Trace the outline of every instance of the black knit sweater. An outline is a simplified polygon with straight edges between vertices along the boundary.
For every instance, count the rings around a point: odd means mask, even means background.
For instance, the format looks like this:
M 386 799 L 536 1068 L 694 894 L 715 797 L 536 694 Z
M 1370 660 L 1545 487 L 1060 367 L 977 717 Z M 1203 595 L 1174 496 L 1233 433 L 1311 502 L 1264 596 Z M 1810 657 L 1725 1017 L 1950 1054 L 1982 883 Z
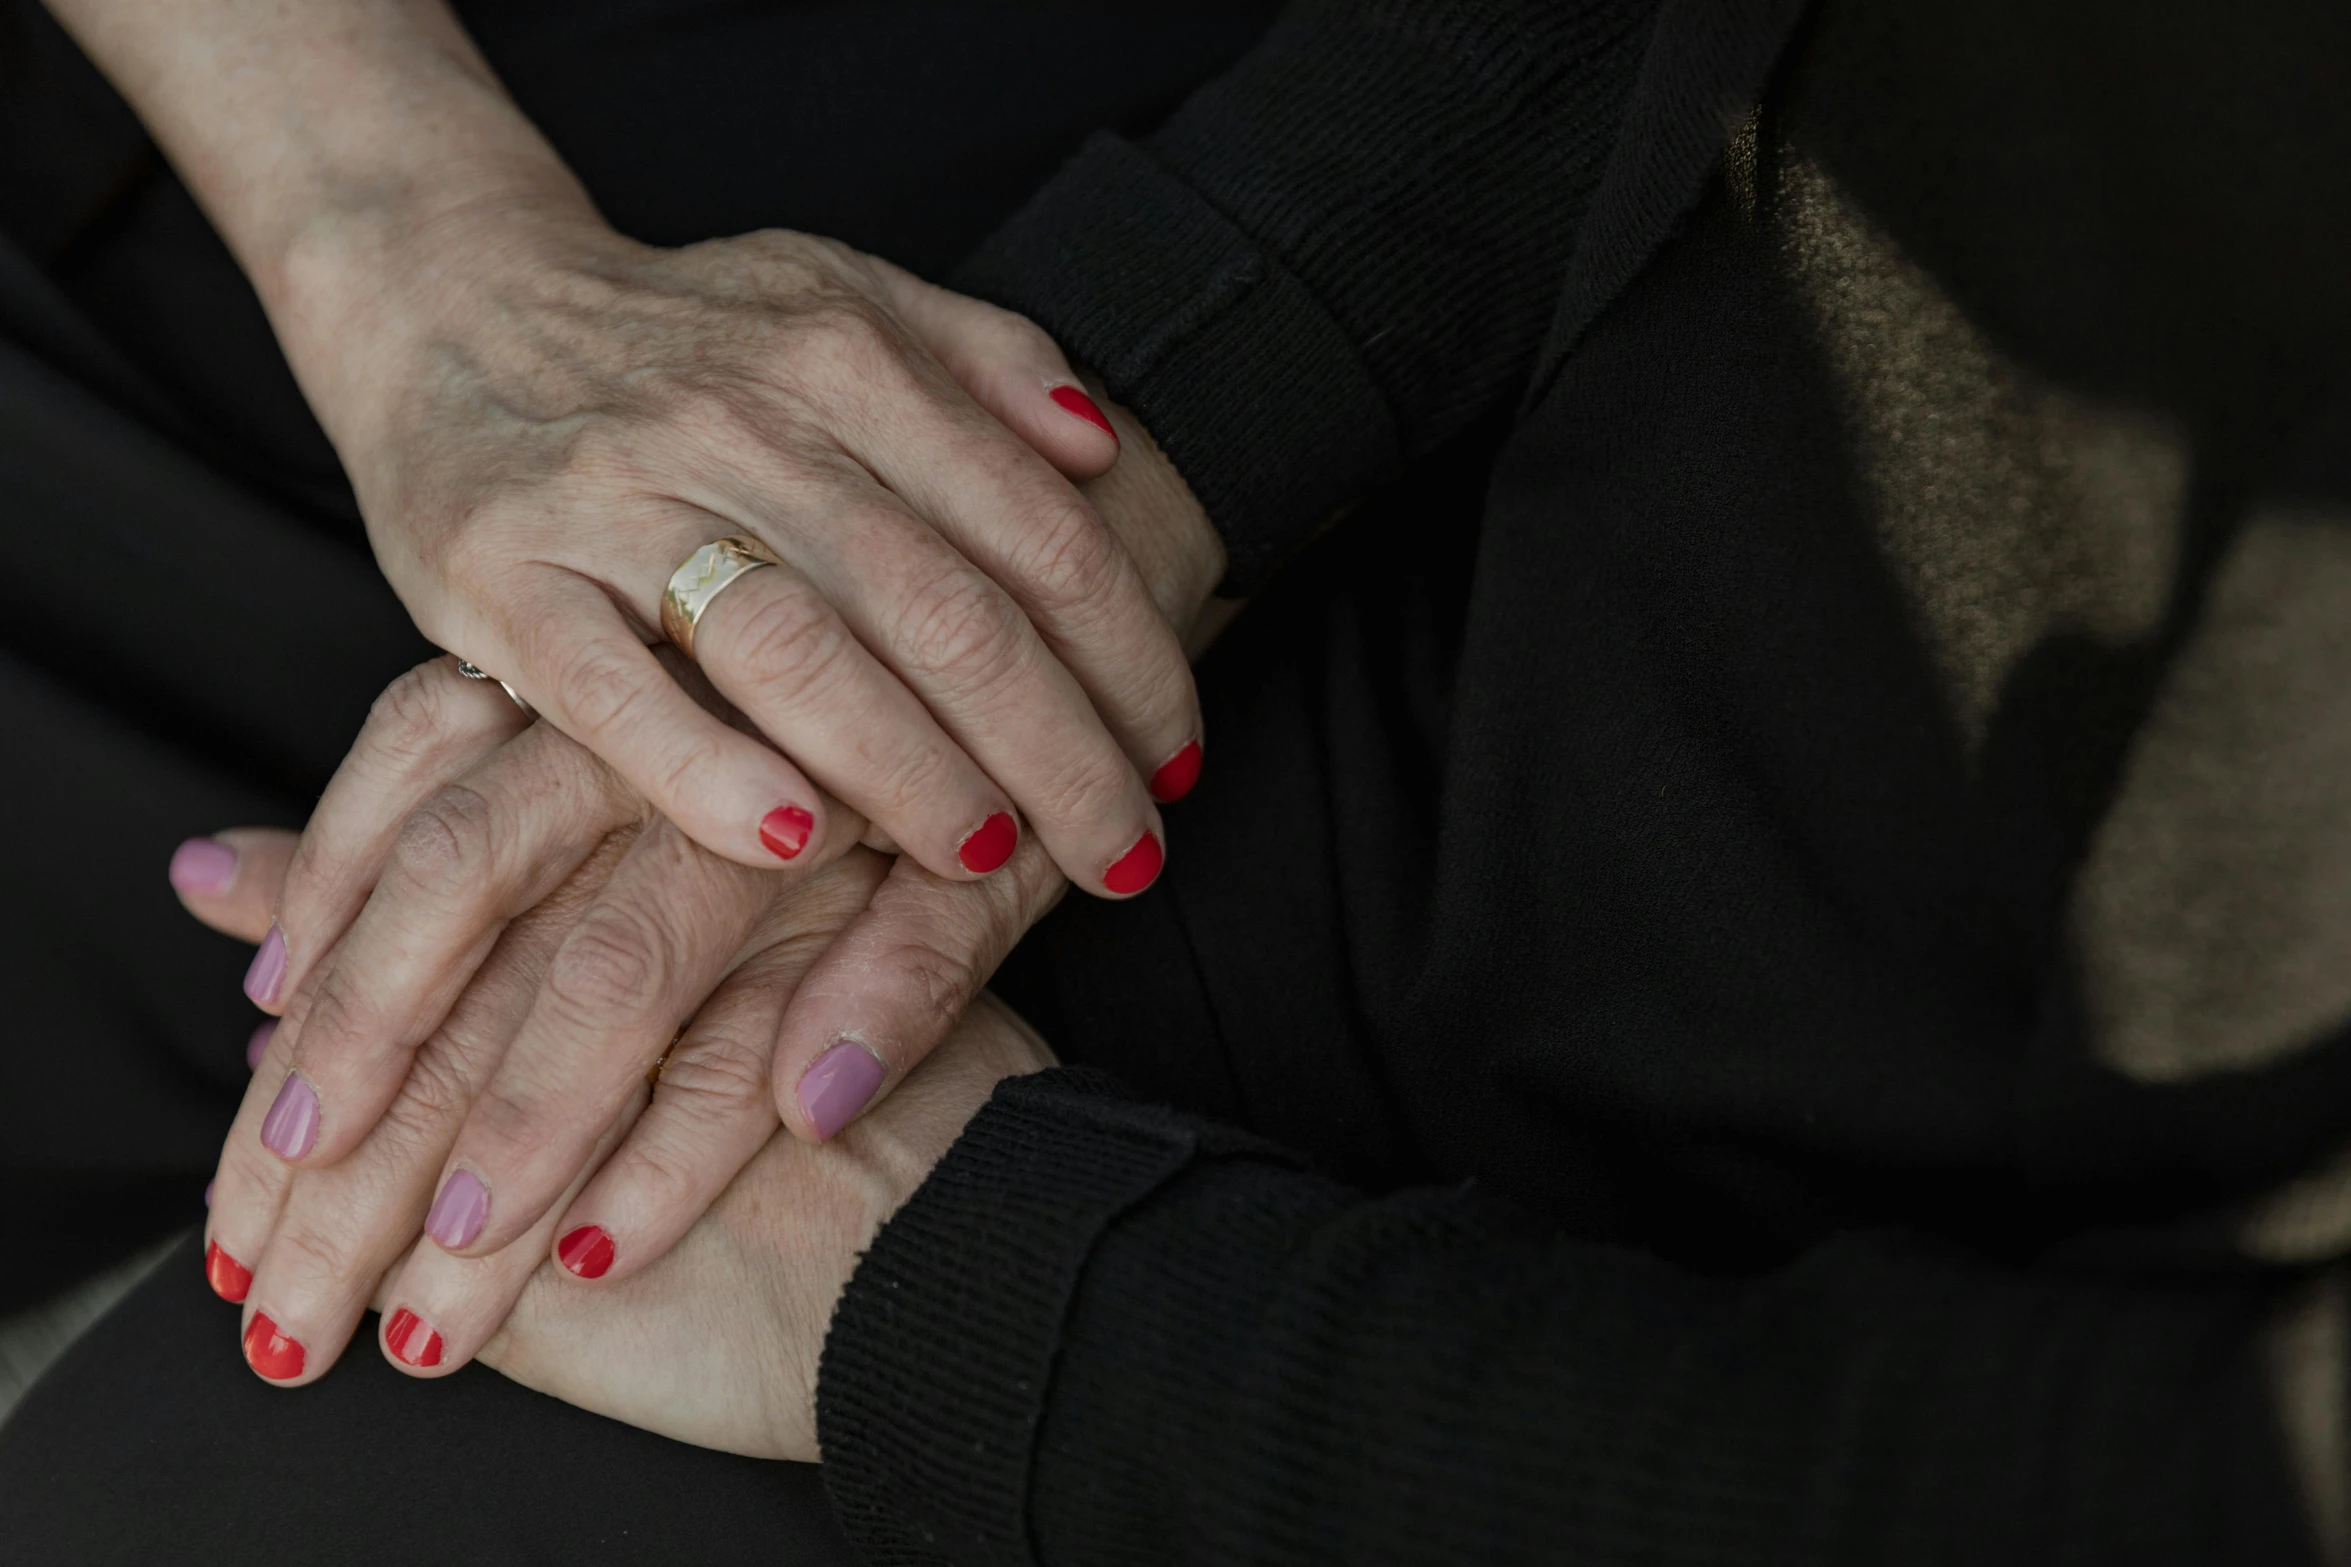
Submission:
M 1035 935 L 1019 999 L 1083 1069 L 1008 1082 L 861 1264 L 829 1333 L 818 1400 L 828 1486 L 876 1562 L 2297 1562 L 2319 1550 L 2340 1483 L 2342 1299 L 2325 1282 L 2351 1245 L 2351 962 L 2351 568 L 2351 424 L 2336 403 L 2351 331 L 2351 193 L 2311 175 L 2351 156 L 2351 30 L 2331 7 L 2267 0 L 2254 20 L 2209 5 L 1821 4 L 1790 37 L 1792 5 L 1567 0 L 1322 0 L 1145 142 L 1097 141 L 966 268 L 965 285 L 1029 312 L 1141 414 L 1208 505 L 1255 606 L 1202 672 L 1216 746 L 1161 889 L 1133 906 L 1068 905 Z

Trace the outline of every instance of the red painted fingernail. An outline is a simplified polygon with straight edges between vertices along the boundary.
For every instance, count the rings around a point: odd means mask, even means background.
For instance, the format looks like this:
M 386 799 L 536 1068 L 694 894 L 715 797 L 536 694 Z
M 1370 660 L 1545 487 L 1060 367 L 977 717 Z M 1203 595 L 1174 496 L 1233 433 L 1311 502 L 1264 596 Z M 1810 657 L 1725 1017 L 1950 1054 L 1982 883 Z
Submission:
M 205 1257 L 205 1273 L 209 1285 L 219 1297 L 231 1303 L 240 1303 L 246 1298 L 252 1279 L 251 1271 L 221 1249 L 217 1242 L 209 1242 Z
M 306 1358 L 304 1349 L 300 1342 L 284 1334 L 266 1313 L 255 1313 L 243 1336 L 243 1352 L 250 1366 L 265 1378 L 278 1381 L 289 1380 L 301 1374 Z
M 590 1225 L 577 1228 L 562 1237 L 558 1245 L 558 1259 L 565 1268 L 579 1278 L 592 1280 L 603 1276 L 614 1262 L 615 1248 L 613 1240 L 600 1226 Z
M 1202 750 L 1198 740 L 1188 743 L 1158 768 L 1148 783 L 1148 790 L 1154 800 L 1163 803 L 1172 803 L 1185 797 L 1194 787 L 1199 777 L 1202 764 Z
M 1104 873 L 1103 884 L 1113 894 L 1124 895 L 1139 892 L 1149 886 L 1158 876 L 1164 861 L 1164 850 L 1156 834 L 1148 832 Z
M 794 806 L 784 806 L 771 811 L 762 819 L 759 830 L 762 843 L 771 852 L 783 860 L 795 859 L 804 849 L 813 829 L 813 817 L 807 810 Z
M 1053 389 L 1050 395 L 1053 401 L 1066 412 L 1092 423 L 1117 440 L 1117 431 L 1094 401 L 1077 387 L 1065 385 Z
M 995 871 L 1010 858 L 1018 842 L 1018 826 L 1010 813 L 999 812 L 990 816 L 961 843 L 957 855 L 967 870 L 981 874 Z
M 443 1343 L 441 1336 L 407 1308 L 399 1308 L 389 1319 L 385 1328 L 385 1344 L 395 1358 L 412 1367 L 426 1368 L 437 1366 L 442 1359 Z

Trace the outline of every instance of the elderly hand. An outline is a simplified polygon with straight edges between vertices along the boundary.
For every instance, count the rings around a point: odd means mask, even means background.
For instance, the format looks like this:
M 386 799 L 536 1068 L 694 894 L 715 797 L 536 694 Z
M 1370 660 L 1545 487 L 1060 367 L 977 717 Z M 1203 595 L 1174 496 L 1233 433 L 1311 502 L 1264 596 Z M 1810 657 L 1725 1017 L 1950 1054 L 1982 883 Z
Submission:
M 254 281 L 296 375 L 353 480 L 379 561 L 425 635 L 508 682 L 705 848 L 750 867 L 822 853 L 830 832 L 824 788 L 942 879 L 969 879 L 1002 866 L 1026 822 L 1074 884 L 1101 896 L 1131 896 L 1157 873 L 1164 838 L 1147 779 L 1171 797 L 1197 768 L 1198 716 L 1186 661 L 1133 564 L 1067 480 L 1111 467 L 1117 439 L 1050 339 L 1021 318 L 931 287 L 839 243 L 779 230 L 664 250 L 622 237 L 504 91 L 444 3 L 316 0 L 300 5 L 50 0 L 58 14 L 138 109 Z M 706 545 L 744 536 L 782 562 L 746 571 L 711 597 L 690 637 L 694 657 L 756 733 L 713 719 L 652 656 L 666 586 Z
M 804 934 L 846 928 L 830 946 L 814 941 L 767 993 L 758 1030 L 709 1036 L 724 1052 L 688 1051 L 714 1071 L 672 1077 L 675 1090 L 584 1191 L 575 1185 L 603 1129 L 736 951 L 724 922 L 689 941 L 679 924 L 722 918 L 707 885 L 792 881 L 805 872 L 735 873 L 689 851 L 635 792 L 557 731 L 525 723 L 496 688 L 459 680 L 444 659 L 415 670 L 385 695 L 294 854 L 290 835 L 231 830 L 196 858 L 237 857 L 230 879 L 179 878 L 190 908 L 218 927 L 266 941 L 260 960 L 289 1004 L 225 1153 L 212 1225 L 224 1279 L 236 1280 L 271 1248 L 291 1164 L 320 1173 L 371 1140 L 385 1113 L 451 1097 L 445 1058 L 452 1008 L 513 919 L 561 886 L 569 900 L 537 999 L 508 1026 L 472 1088 L 438 1140 L 403 1142 L 397 1201 L 376 1202 L 377 1185 L 327 1187 L 367 1196 L 344 1211 L 319 1195 L 307 1200 L 299 1251 L 374 1258 L 405 1242 L 441 1179 L 463 1170 L 481 1193 L 480 1229 L 443 1231 L 468 1256 L 505 1247 L 571 1190 L 558 1238 L 575 1273 L 621 1278 L 662 1254 L 782 1119 L 805 1138 L 829 1137 L 889 1092 L 946 1032 L 1010 946 L 1061 895 L 1062 880 L 1034 845 L 1023 845 L 1003 877 L 948 882 L 906 859 L 860 872 L 855 908 L 837 904 L 838 879 L 825 885 L 821 919 L 794 914 Z M 1149 574 L 1167 616 L 1205 635 L 1207 593 L 1221 568 L 1213 533 L 1174 471 L 1120 411 L 1130 455 L 1093 493 Z M 659 828 L 619 875 L 586 888 L 575 876 L 609 838 Z
M 699 844 L 749 866 L 820 851 L 830 826 L 819 788 L 845 801 L 936 876 L 965 880 L 1000 867 L 1026 821 L 1074 884 L 1100 895 L 1131 896 L 1156 875 L 1165 836 L 1153 801 L 1188 785 L 1201 725 L 1185 657 L 1132 560 L 1053 462 L 1085 475 L 1109 468 L 1118 448 L 1107 421 L 1049 339 L 1022 319 L 932 287 L 835 242 L 775 231 L 664 252 L 619 237 L 590 216 L 497 212 L 370 252 L 364 298 L 339 313 L 336 368 L 315 378 L 384 568 L 426 636 L 506 680 L 552 723 L 599 755 Z M 710 601 L 690 639 L 693 658 L 771 747 L 710 717 L 647 651 L 670 575 L 701 547 L 728 535 L 758 540 L 783 564 L 745 572 Z
M 597 833 L 581 855 L 539 860 L 524 874 L 554 882 L 515 917 L 479 931 L 465 920 L 435 952 L 430 911 L 390 884 L 368 898 L 340 946 L 372 952 L 404 933 L 421 937 L 428 967 L 461 950 L 457 994 L 391 1076 L 393 1096 L 335 1162 L 291 1163 L 263 1143 L 316 1138 L 320 1101 L 287 1063 L 309 1020 L 333 1010 L 331 987 L 305 987 L 285 1025 L 263 1043 L 259 1073 L 225 1145 L 208 1226 L 207 1269 L 217 1292 L 247 1304 L 247 1355 L 273 1381 L 307 1382 L 333 1364 L 385 1271 L 410 1248 L 422 1223 L 449 1239 L 434 1192 L 469 1126 L 523 1117 L 544 1133 L 507 1163 L 482 1155 L 453 1168 L 494 1171 L 495 1188 L 474 1180 L 470 1224 L 479 1231 L 493 1189 L 536 1266 L 549 1249 L 545 1228 L 587 1180 L 636 1223 L 622 1230 L 662 1249 L 685 1230 L 776 1128 L 766 1089 L 766 1054 L 799 974 L 881 879 L 882 858 L 864 849 L 806 877 L 753 872 L 701 850 L 659 818 L 638 818 Z M 535 729 L 503 747 L 470 776 L 490 824 L 512 820 L 507 785 L 563 787 L 564 768 L 590 778 L 606 769 L 555 732 Z M 238 853 L 238 873 L 221 893 L 190 900 L 216 926 L 252 937 L 280 898 L 271 883 L 295 857 L 287 834 L 247 830 L 225 837 Z M 477 1288 L 435 1299 L 431 1348 L 394 1341 L 408 1362 L 461 1363 L 501 1320 L 512 1299 L 488 1284 L 520 1277 L 509 1258 L 504 1272 L 456 1266 Z M 673 983 L 613 994 L 613 1015 L 580 1012 L 576 986 L 609 975 L 623 931 L 660 943 L 675 965 Z M 668 1047 L 658 1096 L 644 1115 L 650 1063 L 689 1011 L 694 1022 Z M 492 855 L 518 867 L 533 856 L 508 835 Z M 472 1235 L 477 1260 L 512 1251 Z M 553 1185 L 526 1208 L 536 1179 Z
M 1001 1080 L 1055 1064 L 1042 1040 L 1009 1010 L 984 994 L 900 1094 L 835 1144 L 821 1150 L 779 1134 L 750 1164 L 671 1253 L 626 1283 L 590 1292 L 570 1286 L 560 1270 L 541 1266 L 525 1277 L 513 1309 L 477 1358 L 524 1384 L 585 1408 L 673 1438 L 756 1457 L 810 1461 L 817 1459 L 814 1404 L 819 1358 L 838 1297 L 875 1234 L 920 1185 Z M 389 1322 L 447 1284 L 469 1287 L 455 1272 L 468 1266 L 420 1249 L 381 1297 Z M 485 1266 L 518 1271 L 538 1254 L 518 1246 L 512 1261 Z

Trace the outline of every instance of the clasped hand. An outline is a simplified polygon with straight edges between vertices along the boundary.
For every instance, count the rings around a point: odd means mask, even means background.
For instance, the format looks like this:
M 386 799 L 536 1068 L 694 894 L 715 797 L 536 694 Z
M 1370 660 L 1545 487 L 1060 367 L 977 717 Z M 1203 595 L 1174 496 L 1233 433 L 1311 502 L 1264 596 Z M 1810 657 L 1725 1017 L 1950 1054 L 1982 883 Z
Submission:
M 303 835 L 233 829 L 239 867 L 225 888 L 183 894 L 199 917 L 250 940 L 276 939 L 283 969 L 261 1002 L 284 1017 L 267 1035 L 217 1177 L 206 1259 L 217 1290 L 244 1303 L 247 1357 L 272 1380 L 300 1384 L 333 1365 L 370 1304 L 381 1305 L 384 1352 L 417 1375 L 521 1352 L 500 1333 L 528 1292 L 568 1289 L 596 1298 L 643 1272 L 628 1299 L 657 1302 L 685 1264 L 662 1259 L 726 1211 L 798 1215 L 792 1233 L 837 1242 L 820 1267 L 799 1256 L 792 1276 L 834 1281 L 806 1316 L 817 1338 L 857 1249 L 934 1162 L 998 1076 L 1049 1060 L 1035 1036 L 996 1007 L 964 1015 L 1003 955 L 1068 885 L 1043 843 L 1023 838 L 999 873 L 977 879 L 855 846 L 867 823 L 836 803 L 831 833 L 788 865 L 756 869 L 698 842 L 618 769 L 550 723 L 529 724 L 497 688 L 460 679 L 449 658 L 413 670 L 384 695 Z M 1128 455 L 1087 490 L 1164 636 L 1198 628 L 1222 554 L 1187 488 L 1122 413 Z M 702 718 L 763 753 L 753 722 L 692 666 L 663 650 L 643 655 Z M 755 1438 L 738 1408 L 716 1446 L 798 1452 L 801 1395 L 761 1402 Z M 925 1069 L 958 1092 L 895 1093 L 936 1045 L 976 1030 L 992 1043 L 958 1052 L 988 1068 Z M 795 1168 L 791 1193 L 762 1204 L 754 1173 Z M 531 1340 L 542 1384 L 573 1376 L 543 1338 Z M 824 1191 L 857 1199 L 826 1220 L 805 1211 Z M 610 1410 L 662 1430 L 668 1417 L 632 1406 Z M 727 1231 L 738 1251 L 757 1237 L 740 1223 Z M 854 1137 L 816 1150 L 868 1110 Z M 657 1381 L 630 1396 L 662 1404 Z

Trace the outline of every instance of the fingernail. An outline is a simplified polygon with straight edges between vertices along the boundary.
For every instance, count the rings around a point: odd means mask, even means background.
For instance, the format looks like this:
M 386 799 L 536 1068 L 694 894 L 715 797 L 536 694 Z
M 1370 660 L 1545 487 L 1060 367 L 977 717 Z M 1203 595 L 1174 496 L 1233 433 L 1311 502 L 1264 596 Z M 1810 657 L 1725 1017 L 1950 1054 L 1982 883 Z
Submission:
M 204 1206 L 209 1210 L 212 1204 L 216 1181 L 208 1181 L 203 1193 Z
M 558 1246 L 558 1259 L 567 1270 L 583 1279 L 598 1279 L 608 1271 L 615 1257 L 615 1245 L 608 1233 L 599 1226 L 589 1225 L 574 1229 L 562 1238 Z
M 1018 826 L 1010 813 L 999 812 L 990 816 L 961 843 L 957 855 L 967 870 L 982 874 L 996 870 L 1010 858 L 1018 841 Z
M 442 1337 L 407 1308 L 400 1308 L 388 1319 L 384 1332 L 384 1342 L 393 1356 L 409 1366 L 422 1368 L 437 1366 L 442 1359 L 443 1345 Z
M 760 823 L 760 837 L 763 845 L 772 853 L 784 860 L 794 859 L 802 852 L 812 831 L 813 818 L 810 812 L 796 806 L 784 806 L 769 812 Z
M 258 1026 L 250 1036 L 246 1050 L 246 1060 L 249 1070 L 257 1069 L 278 1026 L 278 1019 L 269 1019 Z
M 168 874 L 171 886 L 180 893 L 217 894 L 225 891 L 233 880 L 239 858 L 233 847 L 210 838 L 198 837 L 186 840 L 177 847 L 171 860 Z
M 1198 740 L 1188 743 L 1158 768 L 1148 783 L 1148 790 L 1154 800 L 1163 803 L 1172 803 L 1185 797 L 1195 785 L 1200 774 L 1202 762 L 1202 750 Z
M 460 1168 L 446 1180 L 426 1219 L 425 1230 L 438 1244 L 451 1251 L 461 1250 L 472 1243 L 480 1232 L 486 1219 L 489 1195 L 485 1184 L 470 1171 Z
M 279 928 L 273 923 L 251 962 L 243 983 L 244 991 L 256 1005 L 266 1007 L 274 1004 L 288 965 L 286 944 Z
M 319 1101 L 314 1090 L 298 1073 L 289 1071 L 259 1133 L 265 1147 L 282 1159 L 295 1161 L 305 1157 L 314 1145 L 320 1117 Z
M 1129 850 L 1104 873 L 1103 884 L 1112 894 L 1125 895 L 1140 892 L 1155 880 L 1163 865 L 1164 851 L 1156 833 L 1147 832 Z
M 801 1109 L 821 1139 L 830 1139 L 852 1121 L 871 1099 L 886 1075 L 885 1067 L 875 1054 L 858 1042 L 845 1040 L 828 1050 L 806 1069 L 797 1089 Z
M 209 1285 L 220 1298 L 231 1303 L 242 1303 L 249 1291 L 252 1275 L 250 1270 L 220 1248 L 217 1242 L 208 1242 L 205 1258 L 205 1273 Z
M 1052 401 L 1069 413 L 1094 424 L 1117 441 L 1117 431 L 1094 401 L 1076 386 L 1065 385 L 1054 388 L 1050 394 Z
M 300 1342 L 284 1334 L 266 1313 L 256 1313 L 246 1328 L 243 1338 L 244 1355 L 250 1366 L 266 1379 L 284 1381 L 299 1376 L 305 1363 L 305 1351 Z

